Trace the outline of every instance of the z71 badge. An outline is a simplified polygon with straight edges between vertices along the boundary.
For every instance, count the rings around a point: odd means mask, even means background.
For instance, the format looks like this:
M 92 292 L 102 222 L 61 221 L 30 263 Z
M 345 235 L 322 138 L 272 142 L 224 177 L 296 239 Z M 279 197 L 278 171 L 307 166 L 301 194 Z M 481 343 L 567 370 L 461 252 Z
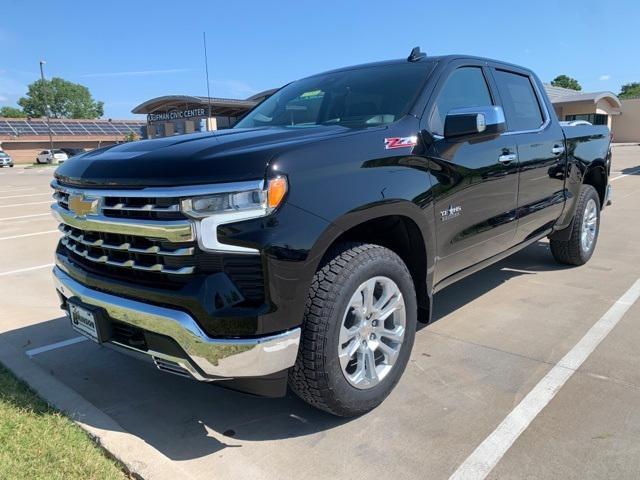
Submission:
M 397 137 L 385 138 L 384 141 L 385 145 L 385 149 L 392 149 L 409 147 L 413 147 L 417 145 L 417 136 L 411 136 L 409 137 Z

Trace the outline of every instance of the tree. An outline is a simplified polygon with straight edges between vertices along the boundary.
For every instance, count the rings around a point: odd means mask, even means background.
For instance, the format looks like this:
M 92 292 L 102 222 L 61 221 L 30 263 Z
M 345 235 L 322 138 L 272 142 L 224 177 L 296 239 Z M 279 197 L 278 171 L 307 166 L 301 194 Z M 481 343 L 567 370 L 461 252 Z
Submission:
M 50 80 L 38 80 L 29 85 L 27 95 L 18 100 L 18 104 L 22 107 L 25 114 L 30 117 L 41 117 L 46 115 L 45 88 L 50 108 L 50 115 L 55 118 L 100 118 L 104 112 L 104 103 L 93 99 L 87 87 L 67 81 L 61 78 L 55 77 Z
M 565 75 L 560 75 L 551 81 L 552 86 L 560 87 L 574 90 L 578 91 L 582 90 L 582 88 L 576 79 L 570 77 Z
M 636 98 L 640 97 L 640 82 L 634 82 L 632 83 L 626 84 L 621 87 L 621 91 L 618 96 L 621 98 Z
M 27 116 L 21 109 L 14 107 L 9 106 L 5 106 L 0 108 L 0 117 L 13 118 L 23 118 Z
M 137 134 L 135 132 L 129 131 L 131 132 L 126 133 L 124 137 L 124 142 L 131 142 L 136 141 L 139 139 Z

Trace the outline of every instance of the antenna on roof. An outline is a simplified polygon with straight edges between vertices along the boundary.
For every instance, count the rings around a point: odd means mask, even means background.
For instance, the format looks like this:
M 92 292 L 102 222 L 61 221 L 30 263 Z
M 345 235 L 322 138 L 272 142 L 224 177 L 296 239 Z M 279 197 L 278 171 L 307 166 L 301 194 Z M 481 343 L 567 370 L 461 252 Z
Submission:
M 426 53 L 420 51 L 420 48 L 421 47 L 417 46 L 412 49 L 410 54 L 407 59 L 410 62 L 415 62 L 422 58 L 424 58 L 427 56 Z
M 208 64 L 207 49 L 206 32 L 203 32 L 204 57 L 205 63 L 205 67 L 207 88 L 208 110 L 208 117 L 206 120 L 206 131 L 210 131 L 211 113 L 211 97 L 210 90 L 209 73 Z

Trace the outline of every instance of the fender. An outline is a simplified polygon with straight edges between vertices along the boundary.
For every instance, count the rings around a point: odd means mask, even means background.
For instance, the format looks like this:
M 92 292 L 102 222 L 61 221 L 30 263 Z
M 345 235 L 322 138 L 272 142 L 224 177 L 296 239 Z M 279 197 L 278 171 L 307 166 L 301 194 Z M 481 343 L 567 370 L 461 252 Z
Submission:
M 411 246 L 411 251 L 417 251 L 417 249 L 424 251 L 423 265 L 410 264 L 406 266 L 411 270 L 423 272 L 424 278 L 417 279 L 416 290 L 418 294 L 420 307 L 429 311 L 429 317 L 423 320 L 428 323 L 430 319 L 433 278 L 436 241 L 434 224 L 433 207 L 431 202 L 425 208 L 421 208 L 416 204 L 410 201 L 401 199 L 388 199 L 388 200 L 371 203 L 350 211 L 337 219 L 322 233 L 309 252 L 308 262 L 305 270 L 316 272 L 324 256 L 333 244 L 339 241 L 341 237 L 348 239 L 349 232 L 356 228 L 369 222 L 387 217 L 398 217 L 411 222 L 416 228 L 417 235 L 410 236 Z

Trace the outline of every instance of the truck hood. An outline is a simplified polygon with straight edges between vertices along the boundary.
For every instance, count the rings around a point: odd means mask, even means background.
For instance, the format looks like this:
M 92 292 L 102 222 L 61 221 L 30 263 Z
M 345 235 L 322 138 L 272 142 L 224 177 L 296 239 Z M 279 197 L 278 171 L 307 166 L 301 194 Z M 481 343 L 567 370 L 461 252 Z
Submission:
M 234 129 L 192 134 L 127 143 L 99 149 L 76 156 L 66 162 L 56 170 L 55 177 L 64 184 L 98 187 L 128 187 L 173 186 L 242 181 L 262 178 L 270 161 L 283 149 L 305 142 L 314 142 L 330 137 L 353 134 L 358 131 L 337 126 L 305 128 L 268 128 Z

